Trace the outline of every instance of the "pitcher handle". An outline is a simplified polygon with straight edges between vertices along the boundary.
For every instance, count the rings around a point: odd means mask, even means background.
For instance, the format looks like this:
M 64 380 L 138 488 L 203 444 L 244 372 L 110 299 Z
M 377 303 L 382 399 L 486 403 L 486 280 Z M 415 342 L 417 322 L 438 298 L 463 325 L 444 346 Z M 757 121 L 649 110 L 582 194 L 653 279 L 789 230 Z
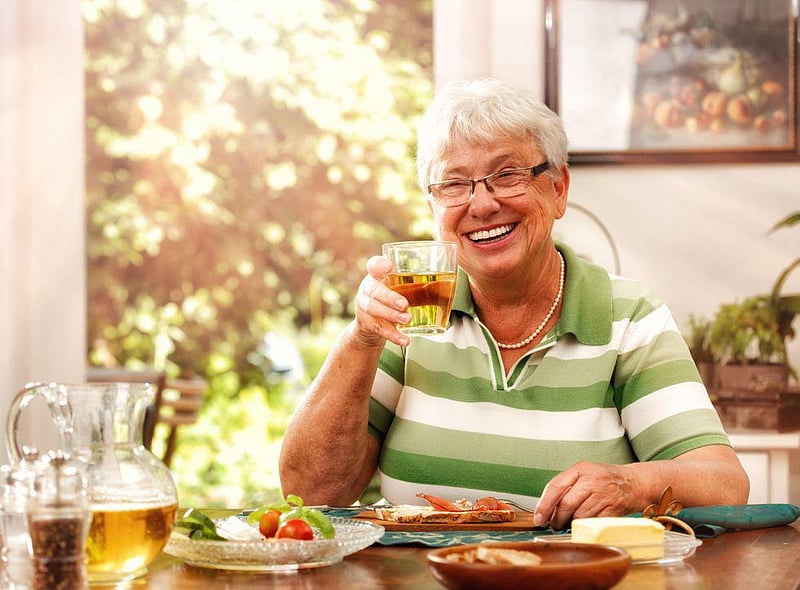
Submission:
M 56 425 L 66 452 L 71 452 L 72 443 L 72 417 L 71 408 L 68 402 L 67 390 L 64 386 L 54 383 L 36 383 L 28 384 L 17 392 L 12 402 L 7 416 L 6 433 L 7 452 L 13 463 L 18 463 L 23 459 L 24 455 L 17 440 L 17 435 L 19 427 L 19 419 L 23 411 L 37 395 L 42 395 L 46 402 L 52 418 Z

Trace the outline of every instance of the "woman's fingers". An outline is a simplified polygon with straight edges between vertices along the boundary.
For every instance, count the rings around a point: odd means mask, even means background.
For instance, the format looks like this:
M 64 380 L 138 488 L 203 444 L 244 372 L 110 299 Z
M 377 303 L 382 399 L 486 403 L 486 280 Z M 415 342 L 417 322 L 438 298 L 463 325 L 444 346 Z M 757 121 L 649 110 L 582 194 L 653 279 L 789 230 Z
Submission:
M 561 473 L 556 476 L 546 485 L 541 498 L 535 510 L 534 517 L 534 522 L 535 526 L 540 526 L 548 524 L 552 524 L 552 520 L 563 496 L 571 489 L 578 477 L 578 473 L 571 468 Z
M 590 490 L 583 488 L 573 487 L 567 493 L 563 495 L 551 517 L 550 526 L 555 530 L 561 530 L 566 529 L 580 507 L 581 508 L 589 500 L 592 494 Z
M 369 259 L 367 266 L 368 274 L 362 281 L 357 292 L 355 301 L 356 319 L 359 333 L 369 340 L 376 338 L 389 340 L 401 346 L 407 346 L 410 339 L 396 329 L 396 324 L 408 323 L 411 318 L 407 310 L 408 306 L 407 300 L 387 287 L 384 281 L 385 275 L 393 268 L 390 260 L 380 256 L 376 256 Z
M 591 463 L 584 461 L 574 465 L 552 479 L 543 492 L 541 500 L 537 506 L 534 521 L 537 526 L 549 523 L 552 529 L 562 529 L 568 526 L 572 519 L 577 518 L 599 516 L 620 516 L 630 510 L 632 494 L 632 483 L 629 472 L 623 466 Z

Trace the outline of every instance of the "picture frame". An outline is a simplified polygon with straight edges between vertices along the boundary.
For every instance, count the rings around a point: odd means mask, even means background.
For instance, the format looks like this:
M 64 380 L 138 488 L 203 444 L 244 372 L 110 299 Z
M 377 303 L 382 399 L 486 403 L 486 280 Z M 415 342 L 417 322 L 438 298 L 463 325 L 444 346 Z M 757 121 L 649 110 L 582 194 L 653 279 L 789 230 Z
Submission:
M 772 162 L 800 160 L 798 137 L 798 0 L 545 0 L 545 103 L 561 116 L 570 139 L 570 163 Z

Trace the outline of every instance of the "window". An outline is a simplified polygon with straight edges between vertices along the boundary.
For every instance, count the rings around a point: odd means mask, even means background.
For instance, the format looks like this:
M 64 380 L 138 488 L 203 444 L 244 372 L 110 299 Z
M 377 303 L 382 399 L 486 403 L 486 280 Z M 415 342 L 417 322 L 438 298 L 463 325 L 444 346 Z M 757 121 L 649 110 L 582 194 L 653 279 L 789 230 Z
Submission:
M 382 3 L 328 0 L 240 3 L 162 0 L 83 0 L 87 48 L 86 105 L 88 217 L 88 339 L 92 364 L 153 365 L 174 374 L 193 371 L 209 379 L 211 396 L 197 426 L 186 430 L 172 467 L 181 470 L 181 448 L 202 466 L 180 474 L 182 499 L 207 487 L 205 503 L 238 501 L 224 485 L 234 468 L 243 494 L 277 486 L 276 461 L 265 460 L 265 445 L 278 445 L 293 401 L 292 390 L 260 347 L 269 333 L 290 330 L 311 375 L 330 341 L 325 326 L 351 317 L 350 303 L 367 257 L 379 251 L 380 241 L 424 235 L 424 204 L 414 176 L 415 123 L 431 96 L 431 1 Z

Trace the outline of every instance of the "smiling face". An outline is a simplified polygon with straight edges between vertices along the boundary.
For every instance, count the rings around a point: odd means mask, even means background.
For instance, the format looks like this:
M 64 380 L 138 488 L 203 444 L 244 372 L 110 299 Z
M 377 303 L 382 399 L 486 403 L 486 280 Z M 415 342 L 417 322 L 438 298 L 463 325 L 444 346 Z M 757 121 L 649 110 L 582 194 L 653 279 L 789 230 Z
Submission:
M 498 199 L 481 182 L 476 186 L 474 195 L 468 203 L 457 207 L 445 208 L 428 201 L 437 226 L 437 238 L 454 241 L 459 245 L 459 264 L 473 280 L 478 282 L 514 278 L 520 280 L 514 284 L 528 284 L 525 278 L 527 273 L 537 273 L 546 253 L 552 249 L 551 231 L 555 219 L 562 217 L 565 212 L 569 175 L 566 167 L 561 171 L 551 171 L 532 178 L 529 187 L 519 195 Z M 503 138 L 488 145 L 454 141 L 435 170 L 437 179 L 479 178 L 507 169 L 535 166 L 545 160 L 541 152 L 535 149 L 529 140 L 521 138 Z

